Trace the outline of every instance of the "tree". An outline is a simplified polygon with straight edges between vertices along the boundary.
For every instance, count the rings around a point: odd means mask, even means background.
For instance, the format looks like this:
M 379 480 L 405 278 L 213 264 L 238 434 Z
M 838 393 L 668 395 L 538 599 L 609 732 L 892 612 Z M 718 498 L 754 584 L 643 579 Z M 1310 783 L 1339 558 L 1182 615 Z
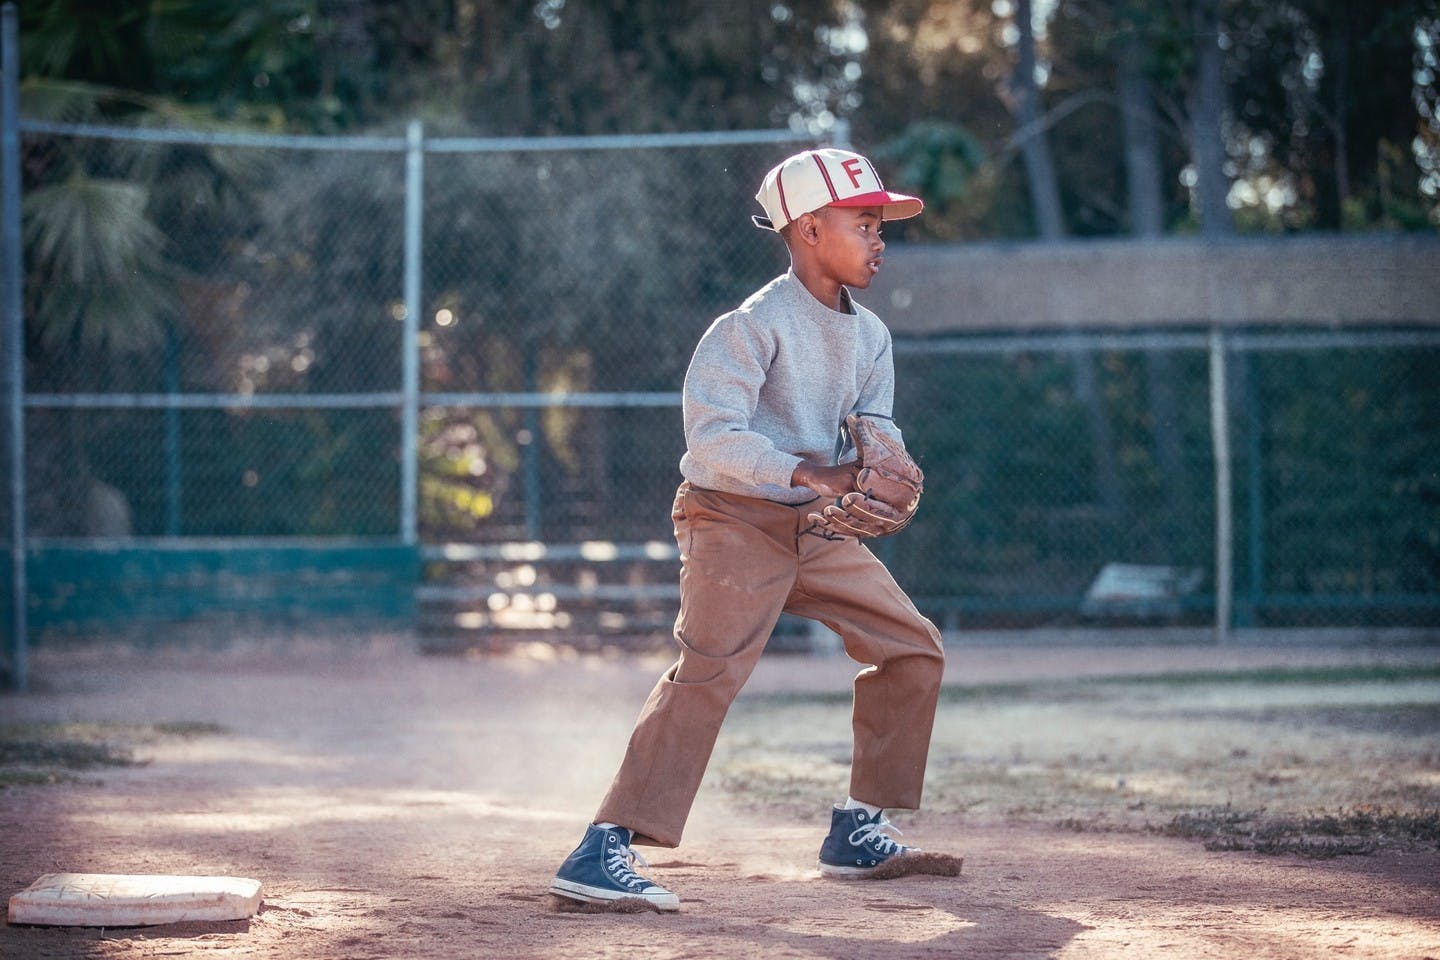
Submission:
M 1233 222 L 1228 203 L 1230 184 L 1226 173 L 1225 106 L 1227 99 L 1222 71 L 1221 50 L 1220 0 L 1190 0 L 1195 46 L 1195 72 L 1188 100 L 1197 213 L 1202 234 L 1207 237 L 1223 237 L 1233 232 Z
M 1148 69 L 1148 45 L 1139 18 L 1133 9 L 1127 7 L 1121 12 L 1122 22 L 1114 48 L 1117 95 L 1123 141 L 1126 178 L 1126 200 L 1131 232 L 1142 237 L 1156 237 L 1164 234 L 1166 222 L 1163 188 L 1164 173 L 1161 161 L 1159 119 L 1155 104 L 1153 86 Z
M 1228 11 L 1230 109 L 1236 125 L 1233 137 L 1244 145 L 1261 144 L 1263 151 L 1231 150 L 1245 178 L 1263 187 L 1251 204 L 1257 214 L 1288 229 L 1405 228 L 1423 227 L 1434 201 L 1420 195 L 1418 159 L 1411 143 L 1428 125 L 1416 108 L 1426 89 L 1435 90 L 1435 71 L 1417 62 L 1418 42 L 1440 8 L 1433 0 L 1388 0 L 1365 4 L 1346 4 L 1323 0 L 1292 0 L 1283 5 L 1237 0 Z
M 997 80 L 1010 72 L 1009 54 L 1000 37 L 1007 20 L 998 17 L 989 3 L 936 0 L 864 0 L 862 7 L 869 42 L 858 87 L 860 103 L 850 116 L 855 144 L 875 151 L 895 174 L 894 186 L 923 191 L 927 204 L 924 217 L 887 225 L 887 239 L 974 239 L 997 236 L 1016 237 L 1032 234 L 1023 170 L 1004 155 L 1015 126 Z
M 1058 180 L 1049 145 L 1048 123 L 1041 107 L 1036 58 L 1033 8 L 1030 0 L 1017 0 L 1014 7 L 1017 31 L 1016 60 L 1011 89 L 1020 150 L 1025 162 L 1032 206 L 1040 239 L 1054 242 L 1065 238 L 1066 232 Z M 1084 412 L 1091 439 L 1095 491 L 1108 520 L 1118 519 L 1124 512 L 1125 495 L 1115 451 L 1115 435 L 1101 390 L 1095 351 L 1077 345 L 1071 354 L 1075 399 Z
M 1015 0 L 1015 23 L 1018 35 L 1015 64 L 1009 91 L 1017 126 L 1016 135 L 1027 173 L 1032 210 L 1039 236 L 1045 240 L 1059 240 L 1066 234 L 1059 184 L 1050 147 L 1037 76 L 1033 4 L 1030 0 Z

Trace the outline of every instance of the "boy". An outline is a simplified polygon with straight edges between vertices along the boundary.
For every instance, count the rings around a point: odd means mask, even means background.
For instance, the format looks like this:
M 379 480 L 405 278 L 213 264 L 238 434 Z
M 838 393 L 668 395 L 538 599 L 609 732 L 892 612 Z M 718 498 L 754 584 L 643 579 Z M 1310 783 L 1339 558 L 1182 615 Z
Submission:
M 848 151 L 821 148 L 791 156 L 767 173 L 757 197 L 766 214 L 755 225 L 781 233 L 790 254 L 792 268 L 713 323 L 697 345 L 684 382 L 682 402 L 687 449 L 680 462 L 683 478 L 671 513 L 681 554 L 680 610 L 674 629 L 680 657 L 658 681 L 638 718 L 623 762 L 581 843 L 560 868 L 550 888 L 558 896 L 592 903 L 638 897 L 663 910 L 678 910 L 678 897 L 635 872 L 631 843 L 676 847 L 727 710 L 752 671 L 782 610 L 820 621 L 839 634 L 849 657 L 868 666 L 855 678 L 851 796 L 832 810 L 832 825 L 818 855 L 822 875 L 844 878 L 868 877 L 887 859 L 917 852 L 886 835 L 885 807 L 917 808 L 944 663 L 940 637 L 871 552 L 853 537 L 811 536 L 816 501 L 854 491 L 859 464 L 836 455 L 838 428 L 851 412 L 892 413 L 894 375 L 890 333 L 875 315 L 851 300 L 849 288 L 867 288 L 882 264 L 881 221 L 916 216 L 924 206 L 919 199 L 886 191 L 868 160 Z M 900 433 L 888 422 L 884 428 L 898 442 Z

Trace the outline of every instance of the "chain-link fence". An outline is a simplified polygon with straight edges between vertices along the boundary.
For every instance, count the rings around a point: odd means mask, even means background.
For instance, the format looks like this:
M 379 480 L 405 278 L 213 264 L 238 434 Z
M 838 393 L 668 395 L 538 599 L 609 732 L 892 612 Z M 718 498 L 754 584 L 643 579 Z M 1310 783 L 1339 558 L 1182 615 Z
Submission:
M 1154 333 L 1080 338 L 1031 336 L 953 341 L 944 350 L 919 342 L 900 345 L 901 409 L 914 423 L 909 432 L 935 482 L 926 497 L 924 523 L 893 544 L 895 568 L 934 612 L 950 614 L 951 624 L 1160 620 L 1199 623 L 1214 615 L 1217 530 L 1229 527 L 1236 625 L 1435 625 L 1440 613 L 1440 340 L 1433 332 L 1237 332 L 1226 336 L 1223 408 L 1230 454 L 1231 523 L 1218 525 L 1210 347 L 1208 334 Z
M 401 385 L 401 325 L 394 316 L 401 281 L 402 189 L 385 181 L 394 156 L 309 153 L 84 136 L 25 136 L 27 267 L 27 505 L 33 537 L 134 536 L 391 535 L 395 533 L 399 432 L 394 410 Z M 319 210 L 344 210 L 345 230 L 316 220 Z
M 682 445 L 678 390 L 693 344 L 711 320 L 786 266 L 779 241 L 748 226 L 758 176 L 802 142 L 788 132 L 507 142 L 406 134 L 331 140 L 107 129 L 25 121 L 20 154 L 24 195 L 24 534 L 35 569 L 25 602 L 37 636 L 77 627 L 76 598 L 87 551 L 168 550 L 195 543 L 265 551 L 286 543 L 400 544 L 422 551 L 427 629 L 483 632 L 510 624 L 566 629 L 662 629 L 674 602 L 674 557 L 667 518 Z M 931 481 L 912 530 L 876 545 L 923 607 L 952 626 L 1069 623 L 1125 617 L 1201 623 L 1213 616 L 1217 525 L 1211 353 L 1203 333 L 897 339 L 898 415 Z M 1440 340 L 1424 329 L 1398 336 L 1363 332 L 1230 334 L 1230 378 L 1223 404 L 1232 441 L 1237 623 L 1434 623 L 1440 608 Z M 194 585 L 200 573 L 158 570 L 151 582 Z M 64 551 L 69 563 L 47 574 L 46 551 Z M 593 623 L 565 611 L 588 602 Z
M 425 306 L 421 349 L 423 386 L 430 395 L 422 422 L 421 527 L 425 540 L 516 539 L 562 542 L 634 539 L 638 531 L 665 534 L 665 503 L 674 486 L 680 449 L 677 391 L 692 347 L 711 319 L 783 268 L 783 249 L 748 226 L 754 175 L 797 147 L 790 134 L 753 144 L 743 135 L 696 147 L 581 149 L 566 151 L 462 152 L 463 142 L 426 162 Z
M 405 363 L 406 161 L 402 138 L 343 153 L 228 144 L 221 136 L 192 144 L 46 129 L 25 136 L 27 160 L 46 169 L 26 190 L 30 262 L 26 314 L 35 348 L 26 374 L 31 532 L 33 536 L 393 536 L 400 533 L 399 451 Z M 619 538 L 638 521 L 662 462 L 673 471 L 675 438 L 665 418 L 695 339 L 713 317 L 783 266 L 779 245 L 737 228 L 749 205 L 747 173 L 772 161 L 782 136 L 739 135 L 715 145 L 499 152 L 492 143 L 433 139 L 425 143 L 420 312 L 414 323 L 419 360 L 419 527 L 424 540 Z M 65 243 L 140 244 L 148 234 L 156 247 L 114 272 L 73 262 Z M 135 215 L 87 239 L 63 234 L 77 191 L 93 219 Z M 145 167 L 147 182 L 101 175 Z

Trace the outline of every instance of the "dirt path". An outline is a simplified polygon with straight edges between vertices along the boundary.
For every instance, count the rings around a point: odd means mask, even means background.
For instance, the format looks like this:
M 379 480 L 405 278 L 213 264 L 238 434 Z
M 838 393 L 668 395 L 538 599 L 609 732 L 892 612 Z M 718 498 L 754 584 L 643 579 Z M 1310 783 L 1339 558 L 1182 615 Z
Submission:
M 962 805 L 896 816 L 908 842 L 965 856 L 963 876 L 849 884 L 821 881 L 813 866 L 824 810 L 732 789 L 725 769 L 708 780 L 681 848 L 650 851 L 654 877 L 683 896 L 680 914 L 587 915 L 561 911 L 544 891 L 553 869 L 577 839 L 622 750 L 631 721 L 661 664 L 651 659 L 428 659 L 382 642 L 362 651 L 319 647 L 282 659 L 265 652 L 102 658 L 36 656 L 36 693 L 0 697 L 0 722 L 172 723 L 201 735 L 159 737 L 136 748 L 145 764 L 84 774 L 81 782 L 0 790 L 0 890 L 7 897 L 47 871 L 232 874 L 263 880 L 266 905 L 252 922 L 123 930 L 0 927 L 0 957 L 426 958 L 788 958 L 1035 957 L 1440 958 L 1440 853 L 1431 846 L 1326 860 L 1206 851 L 1199 842 L 1139 832 L 1063 830 L 1046 820 Z M 949 683 L 974 685 L 1149 672 L 1390 663 L 1435 665 L 1435 650 L 1124 648 L 984 648 L 953 650 Z M 737 705 L 736 732 L 724 745 L 729 758 L 741 754 L 785 694 L 845 690 L 855 667 L 841 658 L 767 658 Z M 1404 775 L 1440 784 L 1433 744 Z M 1434 711 L 1433 689 L 1405 688 L 1423 711 Z M 1063 712 L 1044 722 L 1074 726 Z M 786 728 L 779 739 L 815 735 Z

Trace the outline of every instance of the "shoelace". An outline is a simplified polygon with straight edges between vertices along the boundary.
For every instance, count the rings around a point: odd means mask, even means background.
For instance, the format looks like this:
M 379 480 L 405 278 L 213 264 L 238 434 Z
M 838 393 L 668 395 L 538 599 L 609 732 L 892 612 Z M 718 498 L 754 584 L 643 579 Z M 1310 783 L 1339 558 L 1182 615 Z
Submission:
M 880 831 L 892 830 L 898 835 L 904 835 L 882 813 L 878 818 L 855 829 L 849 836 L 849 843 L 858 846 L 873 842 L 879 852 L 887 855 L 903 851 L 905 847 Z
M 649 885 L 649 881 L 630 868 L 637 863 L 643 867 L 649 867 L 648 860 L 625 844 L 610 848 L 607 858 L 607 866 L 611 874 L 618 883 L 631 888 L 638 884 Z

